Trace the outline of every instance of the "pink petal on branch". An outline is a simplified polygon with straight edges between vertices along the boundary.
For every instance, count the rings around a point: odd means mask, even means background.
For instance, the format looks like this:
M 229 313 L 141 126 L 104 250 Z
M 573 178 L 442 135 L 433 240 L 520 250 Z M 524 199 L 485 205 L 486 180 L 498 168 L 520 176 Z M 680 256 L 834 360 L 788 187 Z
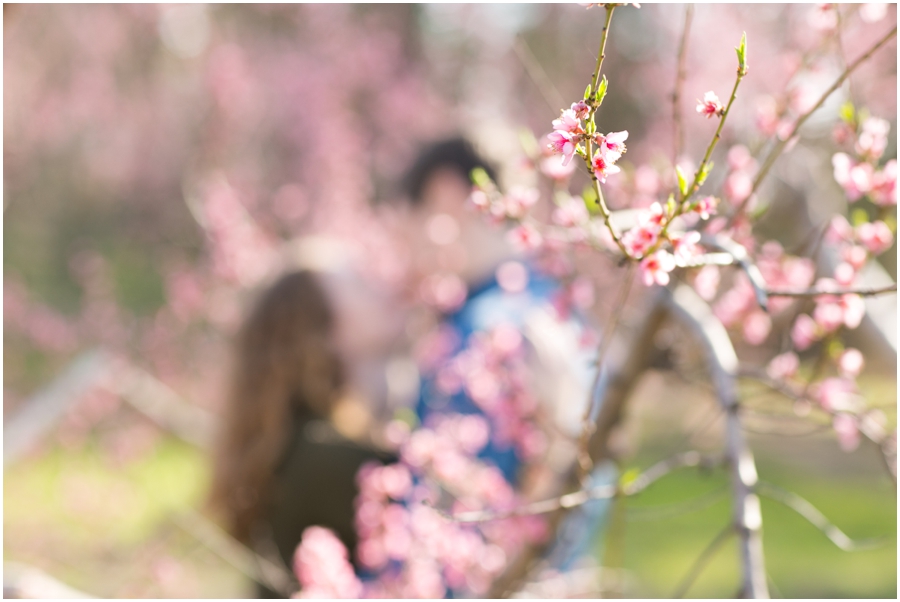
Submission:
M 697 112 L 709 118 L 716 116 L 720 116 L 724 110 L 724 108 L 716 94 L 712 90 L 705 93 L 702 101 L 699 100 L 696 108 Z
M 873 255 L 878 255 L 889 249 L 893 243 L 893 235 L 890 229 L 885 222 L 879 220 L 874 222 L 861 224 L 855 231 L 859 240 Z
M 807 314 L 801 314 L 796 320 L 792 329 L 791 335 L 794 346 L 798 350 L 802 351 L 810 347 L 820 336 L 818 327 L 815 321 Z

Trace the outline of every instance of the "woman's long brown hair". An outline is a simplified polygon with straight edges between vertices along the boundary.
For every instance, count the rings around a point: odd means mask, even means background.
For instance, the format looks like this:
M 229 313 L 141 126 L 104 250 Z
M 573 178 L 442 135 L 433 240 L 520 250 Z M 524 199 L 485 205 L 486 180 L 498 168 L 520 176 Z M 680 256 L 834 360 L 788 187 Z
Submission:
M 217 442 L 210 501 L 213 510 L 225 519 L 228 530 L 239 540 L 248 542 L 253 525 L 260 517 L 268 500 L 273 474 L 286 446 L 296 416 L 327 417 L 340 392 L 343 382 L 342 366 L 333 346 L 334 318 L 325 293 L 311 272 L 301 271 L 286 275 L 265 291 L 248 316 L 237 336 L 234 359 L 235 363 L 221 431 Z

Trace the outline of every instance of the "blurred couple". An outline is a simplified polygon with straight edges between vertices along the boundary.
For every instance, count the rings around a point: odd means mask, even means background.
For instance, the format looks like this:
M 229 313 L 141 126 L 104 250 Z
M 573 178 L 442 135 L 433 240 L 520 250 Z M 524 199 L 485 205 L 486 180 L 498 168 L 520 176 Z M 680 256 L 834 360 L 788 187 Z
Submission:
M 399 416 L 411 427 L 432 424 L 438 415 L 475 414 L 484 418 L 490 433 L 478 459 L 496 467 L 523 499 L 540 499 L 556 493 L 572 460 L 591 375 L 591 355 L 581 345 L 584 323 L 575 315 L 560 317 L 552 305 L 560 286 L 509 245 L 503 232 L 468 206 L 472 169 L 482 168 L 496 181 L 494 170 L 464 139 L 449 139 L 425 148 L 406 175 L 402 199 L 384 209 L 394 234 L 409 253 L 408 277 L 397 293 L 382 290 L 339 259 L 341 250 L 311 238 L 298 249 L 298 270 L 283 275 L 259 295 L 236 338 L 229 397 L 214 460 L 211 505 L 228 530 L 239 541 L 269 557 L 277 554 L 289 568 L 304 530 L 314 525 L 331 529 L 347 549 L 358 574 L 356 506 L 358 472 L 368 462 L 387 464 L 399 461 L 398 444 L 385 434 L 385 427 Z M 487 339 L 498 348 L 521 348 L 529 379 L 516 393 L 504 396 L 483 365 L 490 361 L 480 354 Z M 260 597 L 276 597 L 279 593 L 259 584 Z

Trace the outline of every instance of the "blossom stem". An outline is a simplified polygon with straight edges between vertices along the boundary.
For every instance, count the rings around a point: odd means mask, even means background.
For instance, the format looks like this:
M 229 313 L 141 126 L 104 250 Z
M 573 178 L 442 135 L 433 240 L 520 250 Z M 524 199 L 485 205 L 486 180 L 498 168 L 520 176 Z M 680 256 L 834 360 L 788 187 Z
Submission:
M 657 251 L 666 239 L 668 227 L 674 219 L 682 214 L 687 206 L 687 201 L 694 195 L 701 185 L 701 180 L 711 156 L 721 137 L 721 133 L 732 106 L 736 98 L 738 88 L 747 71 L 745 66 L 739 65 L 737 71 L 736 79 L 728 102 L 723 112 L 714 135 L 708 146 L 703 159 L 695 172 L 693 180 L 683 196 L 677 201 L 673 215 L 667 218 L 663 225 L 657 240 L 654 245 L 642 256 L 646 257 Z
M 593 146 L 591 136 L 586 136 L 585 141 L 585 152 L 583 158 L 589 173 L 591 175 L 593 188 L 597 198 L 598 207 L 606 227 L 609 231 L 613 240 L 626 257 L 630 257 L 627 249 L 621 239 L 621 235 L 617 232 L 610 220 L 610 211 L 606 203 L 597 177 L 592 168 Z M 606 5 L 606 20 L 602 32 L 595 70 L 593 74 L 588 102 L 589 110 L 587 120 L 594 126 L 594 118 L 597 108 L 595 96 L 598 89 L 602 64 L 605 57 L 605 47 L 607 42 L 609 29 L 615 5 Z
M 608 33 L 615 5 L 606 5 L 606 20 L 602 32 L 599 51 L 598 52 L 597 60 L 591 83 L 591 100 L 593 101 L 599 86 L 601 68 L 605 57 L 605 48 L 608 37 Z M 596 110 L 592 103 L 592 108 Z M 593 109 L 591 114 L 593 115 Z
M 729 218 L 726 227 L 731 227 L 738 218 L 742 215 L 751 199 L 777 159 L 791 140 L 810 116 L 821 107 L 830 95 L 837 90 L 856 68 L 865 61 L 897 34 L 897 26 L 896 26 L 877 42 L 865 53 L 848 66 L 832 85 L 824 92 L 815 105 L 797 119 L 789 134 L 776 145 L 766 158 L 764 163 L 753 182 L 750 192 Z

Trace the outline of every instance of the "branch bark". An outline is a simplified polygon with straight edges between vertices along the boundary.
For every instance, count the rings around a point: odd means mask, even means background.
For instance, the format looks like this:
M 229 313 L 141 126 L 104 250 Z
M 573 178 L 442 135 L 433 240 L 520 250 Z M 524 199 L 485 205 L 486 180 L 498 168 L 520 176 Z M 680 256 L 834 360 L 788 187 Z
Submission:
M 742 563 L 742 593 L 744 597 L 757 598 L 768 598 L 761 534 L 762 522 L 759 499 L 753 491 L 758 479 L 753 455 L 744 437 L 739 417 L 736 378 L 738 360 L 725 328 L 713 314 L 707 303 L 689 287 L 682 284 L 675 288 L 671 298 L 671 307 L 675 316 L 680 318 L 683 324 L 689 328 L 703 347 L 711 377 L 719 401 L 726 413 L 726 453 L 729 459 L 734 504 L 733 511 L 734 527 L 738 536 Z

